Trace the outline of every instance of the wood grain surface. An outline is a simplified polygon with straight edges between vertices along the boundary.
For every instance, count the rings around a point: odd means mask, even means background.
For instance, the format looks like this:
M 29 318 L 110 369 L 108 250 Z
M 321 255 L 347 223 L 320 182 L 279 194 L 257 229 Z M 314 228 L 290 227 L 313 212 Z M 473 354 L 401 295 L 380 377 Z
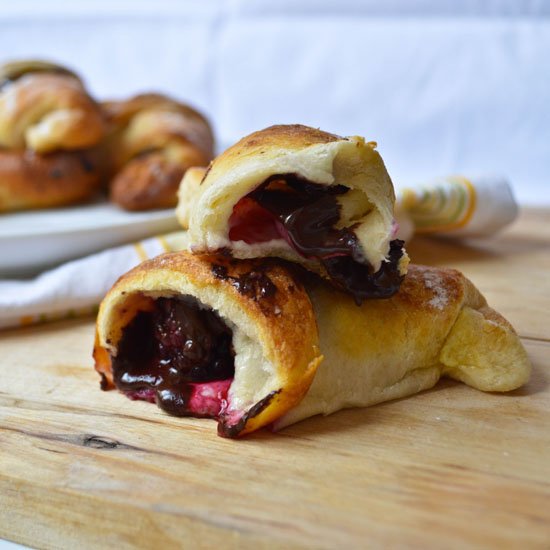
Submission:
M 532 210 L 523 213 L 518 223 L 495 239 L 458 244 L 442 240 L 416 239 L 408 248 L 415 262 L 458 267 L 476 283 L 491 303 L 515 325 L 532 359 L 534 370 L 529 385 L 508 395 L 484 394 L 455 382 L 444 381 L 435 388 L 412 397 L 364 409 L 343 411 L 326 418 L 313 418 L 274 434 L 265 430 L 239 442 L 218 438 L 214 421 L 170 418 L 151 404 L 130 401 L 115 392 L 101 392 L 91 359 L 93 319 L 86 319 L 0 333 L 0 537 L 40 548 L 209 548 L 222 545 L 227 547 L 404 548 L 550 548 L 550 211 Z

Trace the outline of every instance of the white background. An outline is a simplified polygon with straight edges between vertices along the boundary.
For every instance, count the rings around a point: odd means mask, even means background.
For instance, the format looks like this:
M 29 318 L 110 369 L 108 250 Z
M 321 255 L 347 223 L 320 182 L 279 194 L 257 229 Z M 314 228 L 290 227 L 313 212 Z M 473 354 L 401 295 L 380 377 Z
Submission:
M 189 101 L 212 117 L 221 149 L 248 133 L 274 123 L 300 122 L 342 134 L 359 134 L 377 142 L 396 185 L 428 180 L 435 176 L 457 173 L 471 176 L 492 173 L 509 176 L 521 203 L 550 203 L 550 1 L 443 0 L 318 0 L 234 0 L 193 0 L 149 2 L 0 0 L 0 61 L 21 57 L 51 58 L 79 70 L 97 98 L 120 97 L 140 91 L 159 90 Z

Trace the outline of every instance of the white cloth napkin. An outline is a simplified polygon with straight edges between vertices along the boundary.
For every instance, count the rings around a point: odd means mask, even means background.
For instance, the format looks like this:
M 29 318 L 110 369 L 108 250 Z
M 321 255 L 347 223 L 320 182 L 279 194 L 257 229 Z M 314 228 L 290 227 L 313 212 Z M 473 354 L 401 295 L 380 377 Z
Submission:
M 94 312 L 105 294 L 119 277 L 142 261 L 162 253 L 177 250 L 185 247 L 186 240 L 184 232 L 177 232 L 114 248 L 63 264 L 41 274 L 34 279 L 22 281 L 12 280 L 0 281 L 0 329 L 74 317 Z
M 65 264 L 45 272 L 33 279 L 24 281 L 10 280 L 0 281 L 0 329 L 27 325 L 92 313 L 117 278 L 142 261 L 165 252 L 180 250 L 187 247 L 186 233 L 181 231 L 110 249 Z M 515 220 L 518 209 L 510 188 L 506 180 L 499 178 L 477 178 L 470 180 L 458 176 L 437 180 L 429 184 L 402 189 L 398 194 L 396 209 L 396 218 L 399 225 L 398 237 L 408 240 L 414 232 L 429 233 L 451 237 L 472 237 L 489 236 Z
M 477 177 L 469 179 L 463 176 L 451 176 L 435 180 L 430 183 L 402 189 L 398 193 L 395 211 L 395 217 L 399 227 L 397 237 L 407 241 L 413 234 L 433 234 L 439 236 L 458 238 L 478 238 L 491 236 L 514 221 L 518 214 L 518 208 L 509 183 L 505 178 L 492 176 Z

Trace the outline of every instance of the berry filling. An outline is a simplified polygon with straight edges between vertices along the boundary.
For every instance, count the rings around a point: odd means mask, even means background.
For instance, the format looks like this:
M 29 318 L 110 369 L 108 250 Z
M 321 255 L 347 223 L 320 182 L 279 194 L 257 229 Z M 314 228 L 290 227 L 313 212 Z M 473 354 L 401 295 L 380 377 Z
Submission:
M 228 391 L 234 376 L 234 352 L 232 346 L 232 331 L 215 312 L 202 308 L 194 298 L 188 296 L 177 298 L 160 298 L 156 300 L 152 311 L 140 311 L 125 328 L 119 343 L 117 355 L 112 358 L 113 374 L 116 387 L 130 398 L 154 402 L 163 410 L 173 415 L 217 418 L 226 410 Z
M 359 305 L 365 298 L 388 298 L 397 292 L 403 279 L 399 272 L 399 261 L 403 254 L 403 242 L 396 239 L 391 242 L 389 255 L 378 271 L 374 271 L 373 267 L 363 256 L 360 244 L 352 227 L 337 228 L 341 208 L 336 196 L 346 194 L 350 190 L 343 185 L 328 186 L 312 183 L 294 174 L 272 176 L 236 204 L 229 220 L 229 238 L 233 241 L 243 241 L 249 244 L 261 243 L 283 238 L 295 251 L 305 258 L 319 260 L 324 266 L 333 284 L 337 287 L 353 295 Z

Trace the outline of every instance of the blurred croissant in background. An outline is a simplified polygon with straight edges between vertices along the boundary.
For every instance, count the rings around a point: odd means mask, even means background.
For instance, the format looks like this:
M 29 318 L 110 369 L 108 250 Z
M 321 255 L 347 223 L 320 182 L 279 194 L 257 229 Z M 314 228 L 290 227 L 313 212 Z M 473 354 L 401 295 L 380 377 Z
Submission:
M 207 166 L 214 156 L 214 136 L 208 120 L 193 108 L 161 94 L 143 94 L 124 100 L 98 103 L 88 94 L 80 77 L 68 68 L 45 61 L 14 61 L 0 67 L 0 212 L 62 206 L 90 200 L 106 183 L 111 201 L 124 209 L 134 211 L 176 207 L 177 191 L 184 173 L 191 166 Z
M 111 101 L 102 103 L 110 128 L 105 150 L 108 157 L 110 176 L 110 199 L 126 210 L 142 210 L 175 207 L 177 203 L 177 191 L 182 177 L 188 168 L 194 166 L 206 166 L 213 158 L 214 138 L 210 125 L 205 117 L 190 107 L 160 94 L 143 94 L 124 101 Z
M 68 205 L 88 199 L 97 191 L 101 183 L 102 176 L 96 147 L 105 136 L 106 126 L 101 108 L 87 92 L 81 79 L 67 68 L 51 63 L 40 61 L 21 61 L 4 64 L 0 69 L 0 211 L 6 211 Z

